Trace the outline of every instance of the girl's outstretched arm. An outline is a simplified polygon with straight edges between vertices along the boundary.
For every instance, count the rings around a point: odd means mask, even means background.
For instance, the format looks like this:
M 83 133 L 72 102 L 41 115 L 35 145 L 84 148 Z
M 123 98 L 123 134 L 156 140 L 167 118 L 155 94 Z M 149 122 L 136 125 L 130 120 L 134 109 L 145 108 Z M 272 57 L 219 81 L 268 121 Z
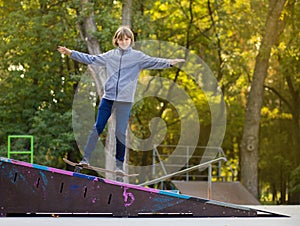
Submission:
M 105 66 L 106 61 L 105 56 L 105 54 L 93 55 L 88 54 L 69 49 L 63 46 L 58 46 L 57 50 L 61 53 L 70 56 L 72 59 L 85 64 L 93 64 L 103 66 Z

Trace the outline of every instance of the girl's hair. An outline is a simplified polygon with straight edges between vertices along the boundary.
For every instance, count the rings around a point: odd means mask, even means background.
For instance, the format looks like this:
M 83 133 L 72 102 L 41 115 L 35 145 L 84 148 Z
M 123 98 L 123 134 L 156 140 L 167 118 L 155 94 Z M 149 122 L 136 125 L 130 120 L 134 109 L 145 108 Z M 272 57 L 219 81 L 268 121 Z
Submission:
M 118 45 L 117 41 L 122 39 L 126 37 L 125 36 L 131 39 L 131 43 L 130 46 L 133 46 L 134 44 L 134 35 L 130 28 L 126 26 L 122 26 L 120 27 L 119 27 L 117 31 L 116 31 L 112 41 L 113 41 L 113 45 L 117 47 Z

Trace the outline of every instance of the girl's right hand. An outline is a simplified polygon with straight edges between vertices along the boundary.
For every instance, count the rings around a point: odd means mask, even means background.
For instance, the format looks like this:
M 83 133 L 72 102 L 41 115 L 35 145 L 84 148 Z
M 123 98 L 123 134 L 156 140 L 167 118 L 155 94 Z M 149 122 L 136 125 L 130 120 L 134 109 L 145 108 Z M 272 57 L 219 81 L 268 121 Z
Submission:
M 67 48 L 62 46 L 58 46 L 57 50 L 61 53 L 64 54 L 69 55 L 70 56 L 72 52 L 73 51 Z

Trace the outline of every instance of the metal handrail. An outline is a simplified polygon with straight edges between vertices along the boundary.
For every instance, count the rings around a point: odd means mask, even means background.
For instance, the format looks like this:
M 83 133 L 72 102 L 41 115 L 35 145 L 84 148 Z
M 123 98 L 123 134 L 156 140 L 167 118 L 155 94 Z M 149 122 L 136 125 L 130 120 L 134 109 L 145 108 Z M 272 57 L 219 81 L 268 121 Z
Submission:
M 228 160 L 224 157 L 219 157 L 219 158 L 203 163 L 187 168 L 170 174 L 163 176 L 159 178 L 154 179 L 140 184 L 138 185 L 145 186 L 157 183 L 165 180 L 177 175 L 189 172 L 197 169 L 206 168 L 208 167 L 212 164 L 221 161 L 226 161 Z

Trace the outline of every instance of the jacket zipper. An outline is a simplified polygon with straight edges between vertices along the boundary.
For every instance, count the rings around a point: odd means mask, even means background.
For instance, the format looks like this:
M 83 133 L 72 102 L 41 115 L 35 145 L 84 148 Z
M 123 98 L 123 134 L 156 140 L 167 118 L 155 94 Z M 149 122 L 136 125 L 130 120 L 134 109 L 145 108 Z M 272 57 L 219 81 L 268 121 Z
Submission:
M 120 59 L 119 68 L 117 81 L 116 88 L 116 95 L 115 100 L 117 100 L 118 94 L 119 78 L 120 80 L 121 67 L 122 59 L 124 52 L 123 50 L 119 50 L 121 51 L 121 55 Z

